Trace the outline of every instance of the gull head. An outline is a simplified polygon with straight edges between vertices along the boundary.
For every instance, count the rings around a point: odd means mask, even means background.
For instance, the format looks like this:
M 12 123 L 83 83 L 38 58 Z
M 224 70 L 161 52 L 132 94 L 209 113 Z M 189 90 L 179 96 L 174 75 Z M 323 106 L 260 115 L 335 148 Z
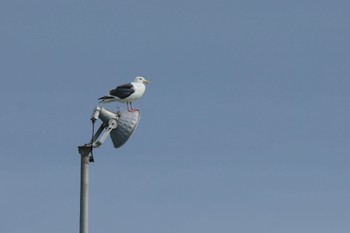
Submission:
M 143 77 L 141 76 L 137 76 L 134 81 L 135 82 L 146 84 L 147 84 L 151 83 Z

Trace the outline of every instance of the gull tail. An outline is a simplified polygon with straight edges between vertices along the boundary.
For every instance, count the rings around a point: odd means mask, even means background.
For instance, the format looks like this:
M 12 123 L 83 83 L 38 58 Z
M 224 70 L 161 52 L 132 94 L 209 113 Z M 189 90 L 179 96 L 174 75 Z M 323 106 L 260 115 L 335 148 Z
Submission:
M 98 103 L 108 103 L 116 101 L 115 97 L 109 96 L 103 96 L 98 99 L 99 100 L 101 101 Z

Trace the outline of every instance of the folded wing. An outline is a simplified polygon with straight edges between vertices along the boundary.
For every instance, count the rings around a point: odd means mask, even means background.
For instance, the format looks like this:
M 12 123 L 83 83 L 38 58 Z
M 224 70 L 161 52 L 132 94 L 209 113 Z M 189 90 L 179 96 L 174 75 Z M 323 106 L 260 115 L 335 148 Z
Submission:
M 112 96 L 116 97 L 120 99 L 124 99 L 128 97 L 135 92 L 135 90 L 132 84 L 126 84 L 119 86 L 109 92 L 109 95 Z

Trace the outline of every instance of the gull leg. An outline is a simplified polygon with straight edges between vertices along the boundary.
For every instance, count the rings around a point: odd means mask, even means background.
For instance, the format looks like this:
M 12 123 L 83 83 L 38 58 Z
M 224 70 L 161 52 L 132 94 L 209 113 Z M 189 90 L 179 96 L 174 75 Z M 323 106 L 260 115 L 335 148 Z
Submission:
M 129 112 L 133 112 L 138 111 L 138 109 L 134 109 L 132 106 L 132 102 L 129 102 L 130 106 L 130 109 L 128 109 Z

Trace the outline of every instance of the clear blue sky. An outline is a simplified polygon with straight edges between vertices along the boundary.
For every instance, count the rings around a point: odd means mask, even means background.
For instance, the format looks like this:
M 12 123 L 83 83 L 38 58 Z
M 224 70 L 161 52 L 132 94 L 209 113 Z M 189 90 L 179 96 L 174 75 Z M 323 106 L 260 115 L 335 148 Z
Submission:
M 350 125 L 349 94 L 350 78 L 350 5 L 349 1 L 298 0 L 294 1 L 198 1 L 151 1 L 3 0 L 0 4 L 1 123 L 0 206 L 0 232 L 7 233 L 49 233 L 79 232 L 79 192 L 80 158 L 76 146 L 88 142 L 91 132 L 90 114 L 97 103 L 97 98 L 106 94 L 113 87 L 133 80 L 135 76 L 142 75 L 151 82 L 143 98 L 133 104 L 142 111 L 141 121 L 134 135 L 123 148 L 115 150 L 109 140 L 95 152 L 95 162 L 90 167 L 90 232 L 199 233 L 253 233 L 345 233 L 350 232 Z M 119 106 L 125 108 L 126 104 L 109 104 L 104 107 L 114 110 Z

